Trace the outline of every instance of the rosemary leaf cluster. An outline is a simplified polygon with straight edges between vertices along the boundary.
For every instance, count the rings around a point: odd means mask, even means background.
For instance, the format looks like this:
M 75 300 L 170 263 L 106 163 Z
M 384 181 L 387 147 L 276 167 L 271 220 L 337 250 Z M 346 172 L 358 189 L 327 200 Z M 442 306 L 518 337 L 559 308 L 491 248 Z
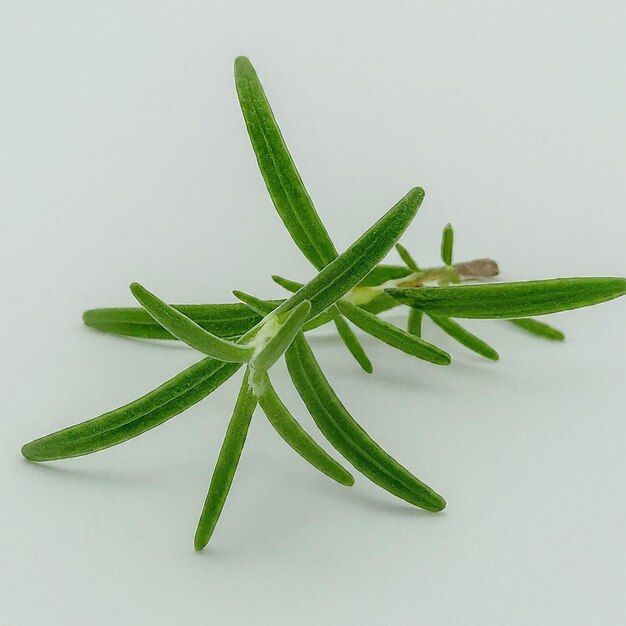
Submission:
M 452 356 L 422 337 L 424 315 L 466 348 L 492 361 L 500 358 L 496 350 L 458 323 L 458 318 L 503 319 L 532 334 L 552 340 L 564 340 L 562 332 L 531 317 L 597 304 L 626 294 L 625 278 L 565 278 L 512 283 L 485 282 L 498 275 L 498 265 L 488 258 L 454 263 L 454 231 L 449 223 L 443 230 L 440 247 L 442 266 L 422 268 L 399 240 L 423 203 L 424 189 L 414 187 L 340 255 L 320 218 L 291 157 L 254 68 L 243 56 L 235 60 L 235 82 L 240 105 L 258 165 L 276 210 L 296 245 L 318 273 L 306 284 L 277 275 L 271 277 L 290 294 L 283 300 L 269 300 L 234 290 L 238 303 L 187 305 L 171 305 L 136 282 L 129 289 L 141 307 L 96 309 L 85 312 L 82 318 L 87 326 L 107 333 L 151 339 L 178 339 L 204 355 L 203 359 L 139 399 L 97 417 L 27 443 L 21 453 L 31 461 L 50 461 L 89 454 L 127 441 L 159 425 L 203 399 L 244 367 L 241 386 L 199 519 L 193 545 L 201 551 L 212 538 L 235 474 L 257 404 L 283 440 L 309 464 L 344 487 L 354 485 L 353 474 L 316 443 L 276 393 L 269 376 L 273 365 L 283 357 L 294 386 L 318 428 L 334 449 L 354 468 L 386 491 L 417 507 L 436 513 L 445 507 L 445 500 L 373 441 L 346 408 L 326 378 L 304 334 L 331 321 L 347 349 L 364 371 L 371 374 L 373 366 L 355 332 L 353 326 L 402 352 L 436 365 L 449 365 Z M 401 304 L 410 307 L 406 331 L 381 318 L 379 314 Z M 380 264 L 395 245 L 403 265 Z

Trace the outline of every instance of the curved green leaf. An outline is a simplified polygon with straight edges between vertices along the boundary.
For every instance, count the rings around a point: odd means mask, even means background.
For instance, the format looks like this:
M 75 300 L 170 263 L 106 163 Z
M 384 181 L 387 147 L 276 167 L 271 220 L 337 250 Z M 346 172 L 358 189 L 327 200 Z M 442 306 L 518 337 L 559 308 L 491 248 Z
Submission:
M 499 359 L 499 354 L 490 346 L 485 342 L 464 328 L 454 320 L 444 316 L 430 315 L 432 321 L 454 339 L 471 350 L 488 359 L 495 361 Z
M 447 267 L 452 265 L 453 252 L 454 234 L 452 226 L 448 223 L 443 229 L 441 245 L 441 257 L 443 262 Z
M 224 304 L 194 304 L 190 305 L 180 304 L 171 305 L 176 309 L 191 319 L 204 329 L 222 338 L 233 338 L 244 334 L 258 323 L 263 318 L 241 303 L 228 303 Z M 142 307 L 119 307 L 117 308 L 103 308 L 87 310 L 83 314 L 83 322 L 88 326 L 97 330 L 121 335 L 145 338 L 175 340 L 176 338 L 161 326 Z
M 337 305 L 341 313 L 361 329 L 391 346 L 411 355 L 438 365 L 448 365 L 451 361 L 450 355 L 444 351 L 414 335 L 407 332 L 347 302 L 341 301 Z
M 264 375 L 261 385 L 263 390 L 258 399 L 259 403 L 271 424 L 288 445 L 294 449 L 299 455 L 320 471 L 342 485 L 349 486 L 354 485 L 354 478 L 347 470 L 325 452 L 306 432 L 292 415 L 279 398 L 272 386 L 268 377 Z
M 534 319 L 526 318 L 522 318 L 518 319 L 512 319 L 507 321 L 532 334 L 556 341 L 561 341 L 565 339 L 565 334 L 558 329 L 552 326 Z
M 453 317 L 482 319 L 497 318 L 513 318 L 548 314 L 598 304 L 621 296 L 626 293 L 626 278 L 607 278 L 566 278 L 535 281 L 470 285 L 463 285 L 452 287 L 424 287 L 416 289 L 386 289 L 386 293 L 401 303 L 419 308 L 428 313 Z
M 285 143 L 255 70 L 247 57 L 238 57 L 235 62 L 235 79 L 238 97 L 248 132 L 257 160 L 258 164 L 275 207 L 290 234 L 307 259 L 319 270 L 332 261 L 338 254 L 316 211 Z
M 414 308 L 410 308 L 409 311 L 407 326 L 407 332 L 410 334 L 421 338 L 422 334 L 422 329 L 423 313 L 421 310 Z
M 271 277 L 274 282 L 289 292 L 294 293 L 304 286 L 302 283 L 288 279 L 278 275 L 272 275 Z
M 421 272 L 419 267 L 407 249 L 401 244 L 397 243 L 395 247 L 398 253 L 402 260 L 410 270 L 417 273 Z
M 378 446 L 351 416 L 335 394 L 321 370 L 304 336 L 299 334 L 286 353 L 286 359 L 288 370 L 296 388 L 316 423 L 329 442 L 358 470 L 375 483 L 396 496 L 416 506 L 431 511 L 441 511 L 445 506 L 444 499 L 412 474 Z
M 249 361 L 255 350 L 249 346 L 236 344 L 212 334 L 202 328 L 192 320 L 150 292 L 138 283 L 133 283 L 130 287 L 132 293 L 139 302 L 158 323 L 179 339 L 198 351 L 221 361 L 241 363 Z
M 141 434 L 159 425 L 197 403 L 216 389 L 233 375 L 241 365 L 220 362 L 207 357 L 140 398 L 130 403 L 92 419 L 56 432 L 23 445 L 22 454 L 28 459 L 34 461 L 48 461 L 85 455 L 116 445 Z
M 381 264 L 372 270 L 359 284 L 359 286 L 378 286 L 388 281 L 406 277 L 414 272 L 408 267 L 397 265 L 389 265 Z
M 240 300 L 253 311 L 264 317 L 276 310 L 280 303 L 284 303 L 284 300 L 278 301 L 278 305 L 275 301 L 270 301 L 258 298 L 245 292 L 238 290 L 233 290 L 232 294 Z
M 334 321 L 339 335 L 350 352 L 365 372 L 372 373 L 373 369 L 371 362 L 360 342 L 346 321 L 341 316 L 337 316 Z
M 257 403 L 257 400 L 249 384 L 249 370 L 246 370 L 237 400 L 218 458 L 195 534 L 194 543 L 195 550 L 201 551 L 209 541 L 217 524 L 232 483 L 246 438 L 252 416 Z

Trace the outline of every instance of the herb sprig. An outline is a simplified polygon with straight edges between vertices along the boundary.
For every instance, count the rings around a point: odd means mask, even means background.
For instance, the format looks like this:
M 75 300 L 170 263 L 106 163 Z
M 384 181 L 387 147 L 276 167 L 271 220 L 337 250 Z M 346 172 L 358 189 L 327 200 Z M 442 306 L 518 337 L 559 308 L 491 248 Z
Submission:
M 491 279 L 498 274 L 498 265 L 489 258 L 454 264 L 454 233 L 450 223 L 444 228 L 440 248 L 443 266 L 423 269 L 399 240 L 421 206 L 425 191 L 415 187 L 344 252 L 339 255 L 318 214 L 290 154 L 254 68 L 243 56 L 235 60 L 235 83 L 245 123 L 264 180 L 277 211 L 294 242 L 319 273 L 306 284 L 276 275 L 271 278 L 292 294 L 284 300 L 267 300 L 235 290 L 234 294 L 241 302 L 224 304 L 170 305 L 137 283 L 131 284 L 131 292 L 142 307 L 93 309 L 83 314 L 84 324 L 107 333 L 151 339 L 179 339 L 206 357 L 135 401 L 107 413 L 27 443 L 21 453 L 31 461 L 48 461 L 90 454 L 132 439 L 177 415 L 210 394 L 245 365 L 245 373 L 200 516 L 193 544 L 198 551 L 205 547 L 212 536 L 232 484 L 255 408 L 259 405 L 276 431 L 293 450 L 326 476 L 347 487 L 354 483 L 354 477 L 311 438 L 285 405 L 272 386 L 269 373 L 273 365 L 284 355 L 290 379 L 323 436 L 355 469 L 388 492 L 422 509 L 435 512 L 446 507 L 443 498 L 389 455 L 359 425 L 330 386 L 304 334 L 331 321 L 350 353 L 366 373 L 374 369 L 351 324 L 394 348 L 428 362 L 443 366 L 451 363 L 451 355 L 421 337 L 424 315 L 457 341 L 487 359 L 496 360 L 500 357 L 492 347 L 460 325 L 456 318 L 504 319 L 532 334 L 556 341 L 565 339 L 561 331 L 529 317 L 588 306 L 626 294 L 625 278 L 570 278 L 512 283 L 457 284 Z M 410 306 L 406 331 L 379 317 L 380 313 L 400 305 Z M 379 264 L 394 246 L 404 265 Z

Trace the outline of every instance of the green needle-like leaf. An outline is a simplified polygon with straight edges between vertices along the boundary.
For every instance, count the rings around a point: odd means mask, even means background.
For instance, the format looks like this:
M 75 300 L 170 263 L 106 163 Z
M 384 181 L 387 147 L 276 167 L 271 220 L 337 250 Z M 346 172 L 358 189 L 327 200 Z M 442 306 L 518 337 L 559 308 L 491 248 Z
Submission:
M 292 415 L 279 398 L 272 386 L 268 377 L 264 374 L 261 386 L 263 390 L 258 399 L 259 403 L 271 424 L 288 445 L 292 447 L 296 452 L 321 472 L 343 485 L 350 486 L 354 484 L 354 478 L 350 473 L 324 451 L 306 432 Z
M 421 271 L 414 259 L 407 249 L 401 244 L 397 243 L 395 247 L 398 253 L 402 260 L 410 270 L 417 273 L 421 272 Z
M 339 315 L 334 321 L 339 335 L 350 352 L 365 372 L 372 373 L 373 369 L 372 365 L 360 342 L 346 321 Z
M 56 432 L 30 442 L 23 446 L 22 453 L 27 459 L 34 461 L 48 461 L 89 454 L 116 445 L 141 434 L 159 425 L 182 412 L 211 393 L 232 376 L 240 368 L 239 364 L 223 363 L 210 358 L 205 358 L 145 395 L 130 403 L 92 419 Z
M 250 294 L 248 294 L 239 290 L 233 290 L 233 295 L 240 300 L 253 311 L 261 315 L 265 316 L 273 312 L 284 300 L 278 301 L 270 301 L 258 298 Z
M 216 526 L 232 483 L 246 438 L 252 416 L 257 403 L 256 398 L 249 383 L 249 370 L 246 370 L 234 410 L 219 455 L 214 471 L 195 535 L 194 544 L 196 550 L 202 550 L 208 543 Z
M 254 352 L 254 348 L 246 345 L 239 345 L 235 343 L 221 338 L 205 330 L 178 310 L 161 300 L 138 283 L 133 283 L 130 288 L 132 293 L 139 302 L 158 323 L 179 339 L 199 351 L 221 361 L 241 363 L 249 361 Z
M 257 372 L 266 372 L 279 359 L 292 342 L 295 336 L 301 329 L 309 314 L 311 306 L 309 302 L 305 300 L 289 312 L 284 320 L 280 322 L 276 321 L 268 322 L 274 333 L 269 339 L 254 355 L 251 361 L 252 368 Z M 279 323 L 280 325 L 276 331 L 274 325 Z M 263 327 L 260 332 L 263 333 Z
M 233 290 L 233 295 L 239 299 L 254 311 L 262 315 L 266 315 L 277 309 L 277 305 L 285 301 L 272 301 L 264 300 L 238 290 Z M 329 308 L 311 319 L 303 326 L 303 331 L 308 331 L 325 324 L 333 320 L 339 315 L 339 311 L 334 306 Z
M 359 284 L 359 286 L 377 286 L 387 281 L 406 277 L 413 273 L 411 269 L 405 266 L 393 265 L 386 265 L 382 264 L 373 269 Z
M 235 79 L 239 101 L 258 164 L 275 207 L 295 242 L 306 257 L 319 271 L 337 256 L 336 250 L 316 211 L 288 150 L 257 75 L 250 61 L 244 57 L 238 57 L 235 62 Z
M 494 318 L 513 318 L 548 314 L 598 304 L 621 296 L 626 293 L 626 279 L 609 277 L 605 278 L 566 278 L 536 281 L 456 286 L 452 287 L 426 287 L 415 289 L 387 289 L 386 292 L 400 303 L 417 307 L 430 314 L 445 315 L 452 317 L 485 319 Z
M 444 316 L 430 315 L 432 321 L 454 339 L 471 350 L 488 359 L 495 361 L 499 359 L 499 354 L 490 346 L 482 340 L 464 328 L 454 320 Z
M 296 388 L 316 423 L 329 442 L 357 469 L 379 486 L 400 498 L 416 506 L 431 511 L 441 511 L 445 506 L 444 499 L 403 467 L 374 442 L 348 412 L 334 392 L 321 370 L 304 336 L 299 334 L 286 353 L 286 360 L 289 372 Z
M 565 339 L 565 335 L 563 332 L 552 326 L 534 319 L 526 318 L 508 320 L 507 321 L 532 334 L 556 341 L 561 341 Z
M 278 275 L 272 275 L 271 277 L 274 282 L 289 292 L 294 293 L 304 286 L 302 283 L 288 279 Z
M 421 310 L 414 308 L 410 308 L 409 311 L 407 326 L 407 332 L 410 334 L 421 338 L 422 332 L 423 313 Z
M 448 365 L 451 360 L 450 355 L 444 351 L 414 335 L 407 332 L 347 302 L 341 301 L 336 304 L 342 314 L 358 327 L 389 345 L 415 357 L 440 365 Z
M 335 302 L 361 281 L 382 259 L 396 242 L 414 217 L 424 197 L 423 189 L 415 188 L 408 193 L 388 212 L 342 254 L 320 271 L 318 275 L 294 294 L 276 309 L 276 313 L 282 313 L 294 307 L 305 299 L 311 302 L 311 317 L 315 316 Z
M 174 340 L 176 338 L 161 326 L 141 307 L 120 307 L 110 308 L 91 309 L 83 313 L 83 320 L 86 325 L 97 330 L 121 335 L 145 338 Z M 213 334 L 223 338 L 237 337 L 244 334 L 263 319 L 241 303 L 221 304 L 171 305 L 176 309 Z
M 451 224 L 447 224 L 443 229 L 441 245 L 441 257 L 444 264 L 448 266 L 452 266 L 453 250 L 454 236 L 454 232 Z

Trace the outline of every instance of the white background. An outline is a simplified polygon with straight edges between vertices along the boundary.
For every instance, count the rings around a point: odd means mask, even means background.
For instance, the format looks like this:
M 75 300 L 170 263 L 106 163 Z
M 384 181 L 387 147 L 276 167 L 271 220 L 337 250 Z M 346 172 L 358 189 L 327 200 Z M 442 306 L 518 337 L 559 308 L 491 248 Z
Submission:
M 232 62 L 239 53 L 251 56 L 308 188 L 339 249 L 343 249 L 412 186 L 423 185 L 428 197 L 403 241 L 425 264 L 437 262 L 439 230 L 449 220 L 456 226 L 458 260 L 490 255 L 500 261 L 505 279 L 626 274 L 626 120 L 626 10 L 623 2 L 370 2 L 30 2 L 0 2 L 1 397 L 0 442 L 0 622 L 1 626 L 254 624 L 617 625 L 626 621 L 625 301 L 553 317 L 569 338 L 563 345 L 535 339 L 502 322 L 467 322 L 502 353 L 499 364 L 482 361 L 429 326 L 426 335 L 454 355 L 450 368 L 431 367 L 365 337 L 376 372 L 368 379 L 329 333 L 311 339 L 328 376 L 352 412 L 383 446 L 447 498 L 448 508 L 438 516 L 416 511 L 359 477 L 353 489 L 340 488 L 308 466 L 280 441 L 259 412 L 255 417 L 233 489 L 209 550 L 193 553 L 193 532 L 239 383 L 235 379 L 184 414 L 138 439 L 96 455 L 45 465 L 28 464 L 18 453 L 23 442 L 130 401 L 199 359 L 190 349 L 104 336 L 81 326 L 80 313 L 89 307 L 133 304 L 126 285 L 136 279 L 171 301 L 228 301 L 233 287 L 267 297 L 281 295 L 268 276 L 276 272 L 303 279 L 313 275 L 274 213 L 248 142 L 233 87 Z M 273 378 L 302 424 L 314 429 L 280 365 Z

